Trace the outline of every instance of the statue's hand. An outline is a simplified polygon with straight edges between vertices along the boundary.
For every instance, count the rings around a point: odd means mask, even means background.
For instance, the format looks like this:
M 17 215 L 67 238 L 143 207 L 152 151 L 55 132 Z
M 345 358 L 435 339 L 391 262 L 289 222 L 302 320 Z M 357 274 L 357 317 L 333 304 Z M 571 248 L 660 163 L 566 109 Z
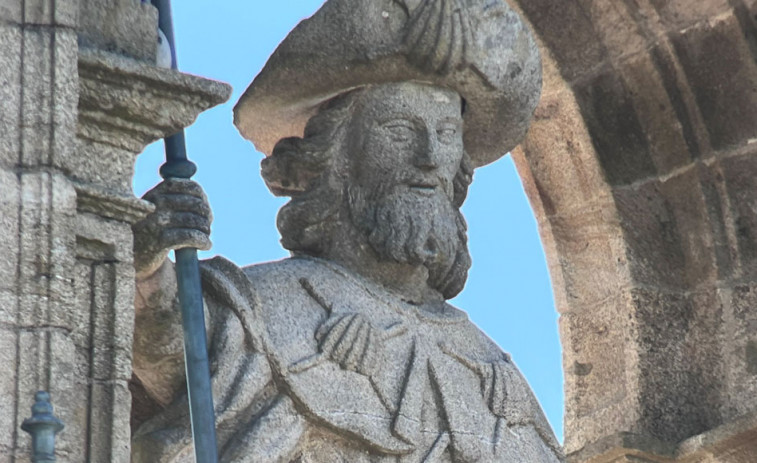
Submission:
M 155 211 L 133 226 L 135 267 L 138 277 L 150 276 L 161 265 L 170 250 L 190 247 L 205 250 L 211 249 L 211 242 L 209 238 L 212 215 L 205 193 L 196 182 L 184 179 L 169 179 L 162 182 L 142 197 L 156 206 Z

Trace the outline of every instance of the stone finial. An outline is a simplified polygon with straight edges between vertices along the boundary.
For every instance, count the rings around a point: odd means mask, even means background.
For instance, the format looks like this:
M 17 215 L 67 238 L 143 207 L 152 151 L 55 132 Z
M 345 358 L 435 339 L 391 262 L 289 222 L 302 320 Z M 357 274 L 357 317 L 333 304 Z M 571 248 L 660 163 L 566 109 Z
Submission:
M 53 407 L 50 401 L 50 396 L 48 392 L 40 391 L 35 394 L 35 404 L 31 407 L 32 413 L 32 417 L 24 420 L 21 426 L 22 429 L 32 435 L 32 462 L 39 463 L 55 462 L 55 435 L 63 429 L 64 425 L 58 418 L 53 415 Z

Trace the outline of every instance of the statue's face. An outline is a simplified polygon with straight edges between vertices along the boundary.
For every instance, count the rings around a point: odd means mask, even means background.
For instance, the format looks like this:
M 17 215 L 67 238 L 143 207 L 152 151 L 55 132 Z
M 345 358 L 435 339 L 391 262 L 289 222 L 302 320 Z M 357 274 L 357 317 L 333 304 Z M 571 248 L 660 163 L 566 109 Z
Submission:
M 458 221 L 459 213 L 453 203 L 454 180 L 461 165 L 463 155 L 461 99 L 455 92 L 423 84 L 404 83 L 385 85 L 366 90 L 358 101 L 348 130 L 346 146 L 352 171 L 347 196 L 352 223 L 361 230 L 379 259 L 415 265 L 424 265 L 429 271 L 432 280 L 436 281 L 450 269 L 464 243 Z
M 453 180 L 459 168 L 463 154 L 461 99 L 457 92 L 429 85 L 408 82 L 397 84 L 388 84 L 368 89 L 355 113 L 350 127 L 348 143 L 351 156 L 356 160 L 353 173 L 358 184 L 369 191 L 377 187 L 396 187 L 414 195 L 429 196 L 444 194 L 451 199 L 453 194 Z

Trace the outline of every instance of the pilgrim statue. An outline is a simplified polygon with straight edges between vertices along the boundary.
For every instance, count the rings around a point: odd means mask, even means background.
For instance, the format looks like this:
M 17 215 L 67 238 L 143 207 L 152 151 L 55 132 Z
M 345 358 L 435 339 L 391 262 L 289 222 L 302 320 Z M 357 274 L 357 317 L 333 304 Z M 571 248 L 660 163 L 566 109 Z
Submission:
M 521 141 L 540 94 L 541 68 L 535 41 L 521 19 L 501 0 L 328 0 L 314 16 L 300 23 L 280 45 L 235 108 L 235 124 L 265 155 L 261 173 L 272 193 L 292 198 L 279 212 L 278 227 L 290 259 L 240 268 L 220 256 L 201 263 L 220 456 L 222 462 L 399 462 L 514 462 L 562 462 L 561 450 L 531 390 L 508 355 L 467 319 L 466 313 L 445 302 L 463 290 L 471 260 L 466 245 L 466 224 L 460 210 L 476 168 L 494 161 Z M 134 429 L 133 463 L 192 461 L 175 280 L 167 249 L 185 246 L 208 248 L 211 212 L 200 186 L 188 180 L 167 180 L 145 195 L 157 210 L 134 228 L 138 291 L 133 370 L 142 394 L 156 404 Z

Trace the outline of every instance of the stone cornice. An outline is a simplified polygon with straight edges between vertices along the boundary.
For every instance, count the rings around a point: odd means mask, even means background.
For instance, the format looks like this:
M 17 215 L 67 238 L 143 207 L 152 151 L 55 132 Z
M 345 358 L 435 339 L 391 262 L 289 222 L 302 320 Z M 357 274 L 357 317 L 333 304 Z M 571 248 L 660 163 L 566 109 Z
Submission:
M 114 54 L 90 49 L 81 49 L 78 63 L 80 88 L 78 136 L 138 153 L 142 151 L 147 144 L 171 134 L 191 124 L 201 112 L 228 100 L 232 88 L 227 84 L 162 68 Z
M 103 217 L 133 224 L 140 220 L 154 210 L 154 206 L 150 203 L 132 196 L 123 195 L 90 185 L 79 183 L 73 183 L 77 194 L 77 210 L 80 212 L 85 212 L 94 214 Z
M 568 456 L 568 462 L 595 463 L 614 463 L 632 456 L 636 461 L 648 463 L 707 463 L 715 461 L 721 463 L 746 463 L 754 461 L 753 457 L 757 454 L 757 411 L 699 435 L 690 438 L 677 445 L 665 443 L 650 437 L 627 433 L 618 433 L 591 444 Z

